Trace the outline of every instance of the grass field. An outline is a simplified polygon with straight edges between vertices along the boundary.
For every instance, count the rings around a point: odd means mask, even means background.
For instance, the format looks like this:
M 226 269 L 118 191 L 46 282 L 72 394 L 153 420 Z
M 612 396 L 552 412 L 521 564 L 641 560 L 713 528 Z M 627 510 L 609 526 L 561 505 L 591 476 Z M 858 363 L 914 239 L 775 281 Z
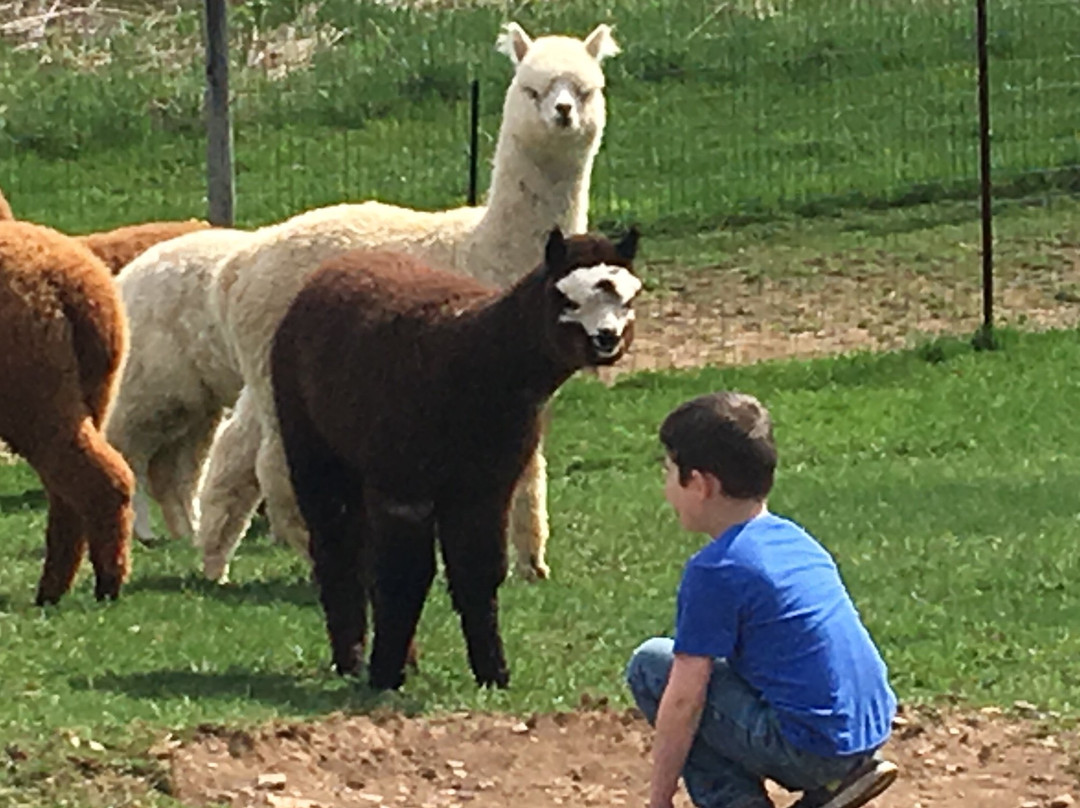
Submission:
M 628 377 L 610 390 L 595 382 L 573 381 L 557 399 L 550 447 L 554 581 L 535 587 L 511 581 L 502 590 L 504 636 L 514 675 L 509 692 L 479 693 L 469 680 L 462 642 L 445 593 L 437 586 L 421 620 L 422 671 L 399 695 L 379 700 L 330 674 L 321 614 L 300 561 L 256 537 L 242 546 L 231 586 L 215 587 L 200 581 L 192 548 L 179 544 L 135 552 L 135 572 L 120 602 L 104 607 L 93 602 L 85 575 L 62 605 L 41 610 L 30 605 L 42 550 L 45 507 L 34 474 L 21 465 L 0 469 L 0 675 L 6 695 L 0 713 L 0 743 L 31 753 L 45 770 L 70 757 L 73 736 L 94 765 L 154 774 L 140 756 L 155 729 L 192 727 L 202 722 L 252 723 L 274 716 L 313 716 L 337 709 L 366 709 L 381 701 L 406 710 L 438 711 L 468 707 L 518 711 L 568 708 L 585 692 L 627 703 L 619 675 L 629 650 L 643 637 L 672 630 L 672 600 L 682 561 L 699 540 L 679 532 L 661 497 L 656 424 L 674 403 L 702 391 L 730 386 L 760 395 L 774 410 L 782 459 L 781 479 L 770 504 L 775 511 L 794 515 L 822 538 L 834 555 L 891 669 L 895 688 L 907 702 L 952 697 L 974 705 L 1025 700 L 1072 716 L 1080 702 L 1076 621 L 1080 620 L 1078 470 L 1073 449 L 1080 437 L 1073 413 L 1080 390 L 1080 338 L 1072 331 L 1038 335 L 1006 334 L 1004 350 L 979 354 L 958 340 L 903 353 Z M 25 767 L 0 775 L 0 797 L 21 795 L 19 804 L 52 804 L 79 775 L 70 762 L 47 777 Z
M 513 17 L 535 32 L 567 31 L 582 35 L 599 21 L 614 22 L 625 52 L 608 63 L 610 124 L 595 176 L 592 211 L 598 224 L 637 219 L 653 232 L 685 233 L 743 219 L 972 197 L 978 172 L 972 0 L 905 1 L 743 0 L 716 5 L 699 0 L 477 4 L 420 10 L 400 5 L 325 0 L 314 16 L 303 16 L 297 3 L 251 1 L 232 8 L 238 217 L 242 224 L 265 223 L 314 204 L 371 196 L 425 207 L 462 203 L 466 191 L 468 81 L 481 81 L 483 189 L 511 64 L 492 48 L 500 22 Z M 201 106 L 204 79 L 198 9 L 198 4 L 70 42 L 59 32 L 36 49 L 15 51 L 15 40 L 0 41 L 0 178 L 24 216 L 80 232 L 145 218 L 197 215 L 205 211 Z M 1080 6 L 1070 0 L 1001 0 L 992 7 L 991 38 L 995 176 L 1001 197 L 1080 186 L 1080 58 Z M 263 34 L 292 19 L 300 37 L 342 37 L 278 81 L 245 64 L 258 20 Z
M 445 591 L 434 589 L 421 625 L 422 671 L 399 695 L 377 698 L 331 675 L 321 614 L 303 563 L 259 535 L 244 543 L 227 588 L 201 582 L 190 546 L 135 547 L 135 571 L 121 602 L 93 603 L 85 573 L 73 593 L 55 609 L 30 605 L 42 555 L 45 502 L 35 475 L 23 465 L 0 467 L 0 683 L 1 806 L 173 805 L 149 786 L 164 776 L 146 748 L 167 727 L 185 732 L 203 722 L 241 724 L 386 704 L 409 711 L 562 709 L 576 705 L 583 692 L 627 704 L 620 676 L 626 656 L 640 638 L 672 629 L 672 601 L 682 562 L 698 541 L 679 532 L 661 497 L 656 424 L 675 402 L 725 385 L 758 393 L 774 410 L 783 461 L 772 508 L 800 519 L 832 549 L 905 699 L 1007 705 L 1020 698 L 1074 719 L 1080 704 L 1078 542 L 1080 336 L 1005 332 L 1003 350 L 977 354 L 963 341 L 942 341 L 907 352 L 625 377 L 612 389 L 576 379 L 558 397 L 550 446 L 554 580 L 536 587 L 510 580 L 502 591 L 504 636 L 515 680 L 506 694 L 475 691 Z M 977 306 L 978 258 L 973 19 L 971 0 L 787 0 L 458 3 L 455 9 L 327 0 L 310 19 L 296 2 L 233 4 L 238 222 L 254 226 L 314 205 L 369 196 L 431 208 L 464 202 L 469 78 L 482 87 L 482 188 L 510 68 L 492 46 L 500 21 L 518 19 L 534 34 L 557 29 L 583 34 L 599 21 L 614 22 L 625 53 L 608 63 L 609 128 L 593 182 L 594 224 L 642 223 L 650 291 L 675 296 L 716 274 L 741 287 L 779 279 L 769 313 L 778 323 L 823 278 L 859 279 L 863 297 L 820 294 L 821 317 L 848 308 L 852 325 L 867 318 L 881 276 L 904 305 L 928 307 L 957 324 Z M 125 23 L 75 40 L 60 31 L 29 49 L 0 38 L 0 184 L 22 216 L 78 233 L 140 220 L 205 214 L 198 3 L 146 18 L 142 2 L 125 2 L 139 12 Z M 1024 305 L 1076 306 L 1077 199 L 1057 192 L 1080 191 L 1080 5 L 1071 0 L 998 0 L 991 24 L 1000 289 L 1018 296 L 1008 320 L 1023 326 Z M 242 64 L 255 31 L 297 20 L 301 36 L 340 31 L 342 39 L 278 82 Z M 104 770 L 112 775 L 105 793 L 85 781 Z

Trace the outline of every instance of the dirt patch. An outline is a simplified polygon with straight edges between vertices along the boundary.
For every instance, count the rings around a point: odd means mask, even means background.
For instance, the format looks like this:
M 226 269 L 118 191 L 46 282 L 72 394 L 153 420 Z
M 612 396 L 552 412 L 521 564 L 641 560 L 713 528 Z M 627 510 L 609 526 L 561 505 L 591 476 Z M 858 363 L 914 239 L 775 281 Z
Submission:
M 843 271 L 803 271 L 786 278 L 773 278 L 737 269 L 660 270 L 660 288 L 643 296 L 639 304 L 635 344 L 615 373 L 714 364 L 742 364 L 776 358 L 807 358 L 860 350 L 891 350 L 910 346 L 914 340 L 943 334 L 972 335 L 982 322 L 982 292 L 977 278 L 958 280 L 954 274 L 896 268 L 859 274 L 857 257 L 841 257 Z M 1017 265 L 1000 268 L 995 279 L 995 323 L 1021 326 L 1026 330 L 1076 327 L 1080 322 L 1080 248 L 1056 249 L 1042 266 Z
M 210 729 L 189 743 L 165 742 L 157 753 L 170 761 L 175 796 L 188 804 L 304 808 L 397 805 L 420 808 L 483 807 L 617 806 L 646 804 L 651 730 L 635 711 L 590 710 L 519 718 L 465 713 L 428 719 L 389 715 L 372 718 L 335 715 L 317 723 L 273 725 L 254 733 Z M 882 808 L 912 808 L 918 806 L 1009 808 L 1071 805 L 1079 785 L 1068 753 L 1075 735 L 1047 733 L 1037 721 L 1007 718 L 993 708 L 980 712 L 942 715 L 935 712 L 908 712 L 900 718 L 886 754 L 901 766 L 901 778 L 873 804 Z M 778 807 L 789 806 L 796 796 L 769 786 Z M 682 792 L 675 805 L 685 808 L 691 804 Z

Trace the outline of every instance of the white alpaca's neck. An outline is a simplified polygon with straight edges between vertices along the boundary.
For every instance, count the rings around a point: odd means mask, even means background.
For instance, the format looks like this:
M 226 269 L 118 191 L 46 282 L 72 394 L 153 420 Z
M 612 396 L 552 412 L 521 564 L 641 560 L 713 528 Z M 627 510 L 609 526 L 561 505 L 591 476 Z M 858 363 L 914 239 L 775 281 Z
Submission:
M 599 144 L 599 135 L 591 143 L 561 148 L 554 146 L 542 152 L 522 144 L 505 123 L 496 147 L 492 178 L 484 215 L 465 242 L 466 267 L 475 278 L 506 287 L 540 262 L 546 237 L 557 224 L 566 234 L 584 233 L 587 229 L 591 172 Z

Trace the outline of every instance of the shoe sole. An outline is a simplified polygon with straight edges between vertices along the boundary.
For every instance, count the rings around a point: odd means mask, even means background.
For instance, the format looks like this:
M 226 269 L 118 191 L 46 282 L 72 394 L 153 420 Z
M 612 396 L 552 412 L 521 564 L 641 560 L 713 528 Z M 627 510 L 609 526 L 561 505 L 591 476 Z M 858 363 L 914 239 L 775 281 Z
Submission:
M 881 794 L 896 780 L 898 773 L 898 767 L 893 763 L 886 761 L 882 761 L 872 770 L 863 775 L 819 808 L 859 808 Z M 868 785 L 870 778 L 874 781 Z

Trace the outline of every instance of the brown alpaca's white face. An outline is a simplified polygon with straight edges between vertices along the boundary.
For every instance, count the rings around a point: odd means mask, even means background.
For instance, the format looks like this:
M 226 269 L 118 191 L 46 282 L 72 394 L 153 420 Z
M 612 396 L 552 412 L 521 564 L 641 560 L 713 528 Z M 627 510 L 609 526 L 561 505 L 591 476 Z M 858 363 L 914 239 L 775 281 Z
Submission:
M 641 280 L 625 267 L 601 264 L 574 269 L 554 285 L 566 300 L 558 319 L 560 323 L 574 324 L 582 329 L 588 340 L 591 364 L 611 364 L 624 353 L 632 339 L 635 314 L 632 305 L 642 286 Z

